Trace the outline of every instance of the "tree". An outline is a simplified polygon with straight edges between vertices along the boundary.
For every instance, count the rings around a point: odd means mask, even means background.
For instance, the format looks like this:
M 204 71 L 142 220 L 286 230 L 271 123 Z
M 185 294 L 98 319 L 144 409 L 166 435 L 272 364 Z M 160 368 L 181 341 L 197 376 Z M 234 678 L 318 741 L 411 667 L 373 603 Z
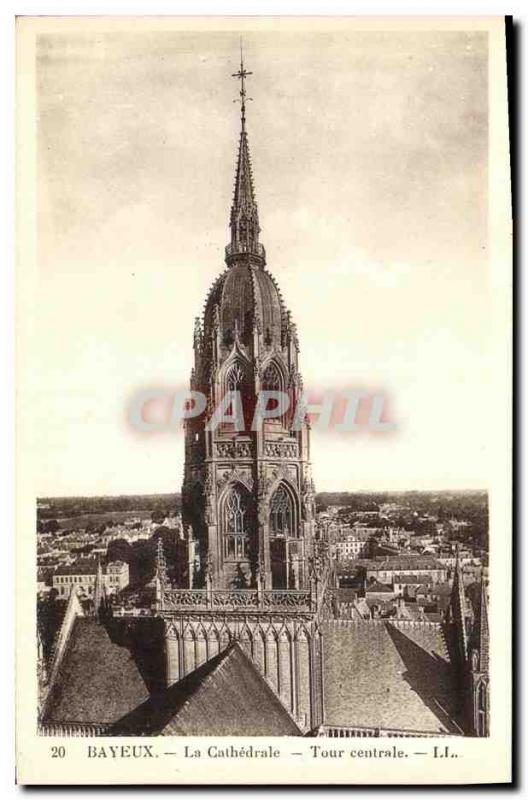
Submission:
M 130 582 L 135 583 L 144 584 L 151 580 L 154 575 L 156 559 L 156 546 L 152 539 L 147 541 L 141 540 L 133 543 L 132 548 L 133 551 L 130 563 Z
M 44 656 L 46 659 L 50 658 L 54 641 L 63 619 L 66 601 L 57 599 L 57 591 L 52 589 L 46 599 L 37 602 L 37 624 L 41 636 L 44 652 Z
M 115 539 L 110 542 L 107 549 L 107 562 L 116 561 L 122 561 L 130 564 L 133 558 L 133 550 L 129 542 L 123 539 Z
M 157 524 L 162 524 L 166 518 L 166 515 L 164 511 L 162 511 L 159 507 L 152 512 L 151 517 L 152 522 L 156 523 Z

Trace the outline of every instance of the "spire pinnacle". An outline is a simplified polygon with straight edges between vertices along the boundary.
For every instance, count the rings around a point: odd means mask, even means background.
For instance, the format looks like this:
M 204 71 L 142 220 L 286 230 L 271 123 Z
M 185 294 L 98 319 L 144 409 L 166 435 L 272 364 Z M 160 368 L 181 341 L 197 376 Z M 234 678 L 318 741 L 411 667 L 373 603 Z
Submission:
M 257 205 L 255 200 L 251 164 L 246 126 L 246 102 L 253 98 L 247 97 L 245 80 L 253 73 L 245 69 L 241 41 L 240 69 L 231 76 L 240 81 L 239 98 L 233 102 L 241 102 L 241 125 L 235 181 L 233 201 L 230 218 L 231 241 L 226 250 L 226 259 L 228 266 L 238 260 L 241 254 L 248 254 L 252 261 L 255 256 L 258 265 L 262 266 L 265 262 L 265 256 L 264 249 L 258 240 L 260 230 Z
M 163 544 L 163 540 L 160 535 L 157 542 L 156 567 L 156 579 L 165 587 L 167 583 L 167 566 L 164 551 Z
M 479 668 L 481 672 L 487 672 L 489 668 L 489 629 L 486 588 L 484 579 L 482 575 L 481 582 L 480 600 L 473 638 L 473 647 L 478 651 Z
M 460 664 L 464 664 L 467 657 L 467 636 L 465 618 L 465 594 L 461 567 L 459 549 L 458 543 L 456 549 L 456 559 L 450 603 L 450 608 L 453 622 L 457 632 L 458 654 L 460 660 Z
M 99 557 L 98 559 L 94 590 L 94 614 L 99 620 L 103 613 L 106 600 L 106 593 L 101 562 Z

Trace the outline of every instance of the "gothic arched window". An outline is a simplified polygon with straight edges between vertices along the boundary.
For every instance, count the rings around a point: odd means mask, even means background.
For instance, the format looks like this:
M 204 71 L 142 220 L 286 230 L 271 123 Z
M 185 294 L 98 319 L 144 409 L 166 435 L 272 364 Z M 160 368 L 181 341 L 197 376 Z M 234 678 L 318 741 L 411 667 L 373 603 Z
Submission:
M 246 560 L 249 555 L 249 513 L 247 492 L 238 486 L 230 490 L 223 504 L 223 513 L 222 518 L 224 538 L 224 557 L 229 560 Z
M 237 419 L 236 411 L 241 410 L 244 417 L 241 423 L 244 430 L 249 430 L 251 417 L 245 415 L 250 415 L 253 392 L 252 383 L 249 376 L 249 372 L 246 363 L 240 359 L 236 359 L 226 370 L 223 377 L 223 384 L 222 395 L 225 400 L 229 393 L 238 393 L 235 397 L 231 396 L 229 405 L 225 410 L 226 417 L 233 416 L 232 420 L 220 422 L 220 431 L 228 430 Z
M 230 369 L 227 375 L 226 382 L 227 391 L 241 391 L 245 383 L 245 373 L 242 367 L 239 363 L 235 363 Z
M 280 391 L 282 388 L 282 384 L 281 375 L 276 365 L 272 362 L 270 362 L 264 371 L 262 379 L 262 389 L 268 391 Z
M 270 508 L 270 534 L 273 536 L 296 536 L 295 517 L 295 511 L 292 497 L 284 485 L 280 485 L 274 493 L 271 499 Z
M 274 361 L 270 361 L 265 368 L 262 375 L 261 384 L 262 391 L 277 392 L 284 392 L 284 383 L 282 374 L 279 367 Z M 276 417 L 266 418 L 264 424 L 266 428 L 284 428 L 285 424 L 285 413 Z M 271 408 L 276 408 L 278 402 L 275 398 L 271 401 L 274 404 L 267 407 Z

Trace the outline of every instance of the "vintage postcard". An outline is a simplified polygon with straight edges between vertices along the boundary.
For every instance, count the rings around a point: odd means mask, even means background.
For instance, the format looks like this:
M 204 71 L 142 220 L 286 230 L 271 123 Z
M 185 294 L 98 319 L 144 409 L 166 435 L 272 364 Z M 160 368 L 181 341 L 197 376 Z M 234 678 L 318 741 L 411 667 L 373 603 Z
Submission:
M 20 17 L 17 28 L 17 780 L 23 784 L 479 784 L 511 782 L 511 492 L 512 269 L 506 35 L 504 18 Z

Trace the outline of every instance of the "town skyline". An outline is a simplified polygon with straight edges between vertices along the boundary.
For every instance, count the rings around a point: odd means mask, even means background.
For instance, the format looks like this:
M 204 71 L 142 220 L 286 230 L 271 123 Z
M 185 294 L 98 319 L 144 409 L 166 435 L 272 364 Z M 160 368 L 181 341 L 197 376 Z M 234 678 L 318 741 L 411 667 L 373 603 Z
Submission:
M 396 495 L 417 493 L 418 494 L 429 494 L 433 493 L 444 494 L 488 494 L 488 490 L 484 487 L 468 488 L 437 488 L 433 487 L 416 489 L 411 487 L 400 489 L 392 489 L 381 487 L 370 489 L 328 489 L 316 491 L 316 496 L 326 494 L 338 494 L 359 495 L 370 494 L 375 495 L 380 494 L 392 494 Z M 172 496 L 181 497 L 181 491 L 169 491 L 167 492 L 129 492 L 102 494 L 72 494 L 50 495 L 40 495 L 36 498 L 38 502 L 47 500 L 74 499 L 88 498 L 92 499 L 103 498 L 107 499 L 129 497 L 165 497 Z

